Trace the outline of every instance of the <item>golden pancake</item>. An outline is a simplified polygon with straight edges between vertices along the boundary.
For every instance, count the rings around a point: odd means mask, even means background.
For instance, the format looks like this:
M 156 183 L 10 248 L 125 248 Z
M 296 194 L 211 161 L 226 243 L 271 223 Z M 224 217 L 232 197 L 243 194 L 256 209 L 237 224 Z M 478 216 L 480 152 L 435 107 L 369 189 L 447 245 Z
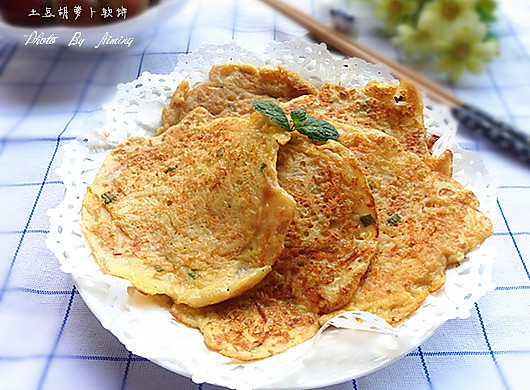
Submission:
M 297 205 L 294 220 L 287 233 L 281 258 L 289 259 L 289 272 L 292 276 L 290 284 L 292 288 L 294 297 L 312 311 L 320 314 L 329 312 L 346 304 L 358 285 L 367 268 L 375 249 L 378 232 L 377 215 L 374 200 L 361 167 L 351 152 L 336 141 L 331 141 L 321 144 L 310 143 L 305 137 L 293 135 L 291 141 L 280 148 L 278 160 L 278 177 L 280 185 L 295 199 Z M 368 218 L 369 222 L 364 224 L 361 217 Z
M 247 115 L 254 112 L 252 102 L 256 100 L 265 100 L 279 102 L 284 102 L 296 97 L 308 94 L 314 94 L 318 92 L 317 88 L 297 74 L 282 67 L 262 67 L 258 70 L 254 66 L 247 64 L 217 64 L 212 67 L 209 73 L 209 80 L 198 84 L 190 90 L 189 81 L 183 81 L 174 92 L 168 106 L 164 107 L 162 115 L 162 125 L 157 134 L 159 134 L 171 126 L 181 121 L 187 113 L 198 107 L 203 107 L 216 117 L 223 117 Z
M 424 125 L 423 103 L 421 95 L 413 83 L 403 80 L 399 84 L 383 81 L 370 81 L 362 88 L 347 88 L 343 86 L 327 83 L 322 86 L 318 94 L 303 96 L 286 103 L 283 108 L 289 112 L 295 109 L 302 109 L 320 118 L 371 129 L 376 129 L 393 136 L 408 150 L 418 154 L 433 169 L 451 175 L 452 156 L 449 150 L 437 158 L 432 157 L 428 148 L 433 144 Z
M 280 185 L 292 195 L 297 203 L 295 216 L 286 236 L 284 250 L 271 271 L 261 283 L 243 295 L 212 306 L 196 309 L 183 305 L 174 305 L 171 312 L 181 322 L 200 329 L 209 348 L 234 359 L 246 361 L 264 358 L 283 351 L 314 336 L 320 327 L 319 315 L 338 309 L 348 302 L 364 274 L 375 251 L 377 240 L 377 218 L 373 199 L 361 169 L 351 152 L 335 141 L 318 144 L 312 143 L 302 136 L 293 135 L 292 141 L 281 147 L 278 159 L 278 176 Z M 363 218 L 369 215 L 373 218 L 372 223 L 363 224 Z
M 295 203 L 291 196 L 278 185 L 276 166 L 279 142 L 285 143 L 290 136 L 258 114 L 244 118 L 222 118 L 204 123 L 209 117 L 208 113 L 200 109 L 192 113 L 182 124 L 172 127 L 160 136 L 148 138 L 132 137 L 122 142 L 109 154 L 83 200 L 82 228 L 97 262 L 105 272 L 128 279 L 139 290 L 147 294 L 167 294 L 175 301 L 198 307 L 219 302 L 242 293 L 251 288 L 265 277 L 283 249 L 285 234 L 294 214 Z
M 186 80 L 179 85 L 162 114 L 162 124 L 154 138 L 130 137 L 109 154 L 83 201 L 82 229 L 98 263 L 105 272 L 128 279 L 138 290 L 147 294 L 167 294 L 173 301 L 170 312 L 177 320 L 202 332 L 206 347 L 243 363 L 266 358 L 299 344 L 314 336 L 325 321 L 342 311 L 366 310 L 395 325 L 413 313 L 429 295 L 443 286 L 447 267 L 458 265 L 468 252 L 479 246 L 492 232 L 491 221 L 479 211 L 477 197 L 450 177 L 452 161 L 450 150 L 435 159 L 430 152 L 433 140 L 427 133 L 423 122 L 423 103 L 417 89 L 410 83 L 369 82 L 364 88 L 348 88 L 327 83 L 319 90 L 293 72 L 281 67 L 256 67 L 246 64 L 222 64 L 213 66 L 206 81 L 191 88 Z M 288 114 L 297 109 L 333 123 L 341 134 L 337 141 L 313 142 L 299 132 L 302 127 L 279 126 L 254 110 L 253 102 L 263 100 L 280 104 Z M 319 131 L 317 123 L 306 126 L 312 130 Z M 274 121 L 284 113 L 270 114 Z
M 415 311 L 429 294 L 439 289 L 445 282 L 445 271 L 448 266 L 455 265 L 464 259 L 465 254 L 479 246 L 492 232 L 492 222 L 478 210 L 479 203 L 475 195 L 448 176 L 431 170 L 417 155 L 404 149 L 395 138 L 376 130 L 356 129 L 345 125 L 335 124 L 340 133 L 339 141 L 353 152 L 359 161 L 370 184 L 375 201 L 380 224 L 378 249 L 362 282 L 350 301 L 342 310 L 364 310 L 380 316 L 393 325 Z M 323 322 L 330 316 L 324 316 Z

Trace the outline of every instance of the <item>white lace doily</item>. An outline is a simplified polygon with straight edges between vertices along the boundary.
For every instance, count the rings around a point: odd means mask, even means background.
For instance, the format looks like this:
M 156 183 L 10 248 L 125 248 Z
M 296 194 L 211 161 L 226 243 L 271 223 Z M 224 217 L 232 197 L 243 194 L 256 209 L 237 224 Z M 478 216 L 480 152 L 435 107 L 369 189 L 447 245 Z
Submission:
M 286 42 L 273 42 L 261 53 L 248 52 L 234 43 L 223 45 L 206 45 L 192 53 L 180 56 L 173 72 L 165 75 L 145 73 L 132 82 L 119 85 L 114 99 L 105 107 L 106 119 L 104 125 L 65 145 L 62 150 L 64 158 L 58 173 L 66 188 L 64 201 L 57 207 L 49 210 L 50 228 L 46 243 L 59 259 L 63 271 L 72 275 L 82 297 L 104 327 L 110 330 L 131 352 L 149 359 L 168 369 L 191 378 L 196 382 L 205 382 L 238 389 L 273 388 L 311 388 L 342 382 L 371 372 L 399 358 L 418 346 L 448 319 L 468 316 L 475 302 L 493 287 L 491 280 L 491 264 L 494 254 L 487 241 L 458 267 L 447 270 L 447 281 L 443 288 L 429 297 L 413 315 L 395 328 L 369 313 L 354 312 L 336 318 L 333 325 L 310 340 L 281 354 L 257 362 L 238 364 L 206 348 L 200 332 L 180 324 L 174 320 L 164 305 L 157 304 L 157 300 L 137 294 L 127 281 L 103 273 L 94 260 L 79 227 L 80 206 L 87 187 L 93 180 L 104 158 L 113 147 L 130 135 L 152 136 L 159 126 L 162 107 L 169 102 L 172 93 L 182 79 L 188 79 L 191 84 L 205 80 L 212 65 L 225 62 L 249 63 L 259 67 L 265 65 L 283 65 L 319 86 L 325 81 L 360 87 L 372 79 L 393 80 L 385 66 L 369 64 L 359 59 L 342 59 L 331 55 L 323 44 L 318 45 L 297 40 Z M 476 193 L 486 214 L 491 215 L 494 209 L 495 192 L 478 157 L 459 149 L 455 143 L 456 125 L 447 108 L 429 102 L 424 110 L 429 131 L 441 136 L 436 150 L 452 149 L 455 155 L 455 178 Z

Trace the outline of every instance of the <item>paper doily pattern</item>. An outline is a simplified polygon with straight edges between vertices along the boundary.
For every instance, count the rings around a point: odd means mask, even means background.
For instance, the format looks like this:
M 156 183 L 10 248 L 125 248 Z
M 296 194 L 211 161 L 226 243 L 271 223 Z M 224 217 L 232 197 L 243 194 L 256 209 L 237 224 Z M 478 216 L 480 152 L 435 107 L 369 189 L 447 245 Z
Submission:
M 173 72 L 165 75 L 145 73 L 135 80 L 118 86 L 115 98 L 105 106 L 106 119 L 104 125 L 63 146 L 63 162 L 57 173 L 65 184 L 65 198 L 59 206 L 48 211 L 50 228 L 46 243 L 59 259 L 62 271 L 71 274 L 84 300 L 104 326 L 114 334 L 131 352 L 149 359 L 168 369 L 191 378 L 197 382 L 205 382 L 238 389 L 270 388 L 303 388 L 323 386 L 344 381 L 374 371 L 404 355 L 421 343 L 448 319 L 468 316 L 475 302 L 492 288 L 491 263 L 494 255 L 487 242 L 458 267 L 448 270 L 446 285 L 435 294 L 431 295 L 415 313 L 397 327 L 392 328 L 376 317 L 363 312 L 349 313 L 335 319 L 335 324 L 312 339 L 281 354 L 257 362 L 238 364 L 205 348 L 201 333 L 176 322 L 165 307 L 152 298 L 141 296 L 125 280 L 104 274 L 94 260 L 79 227 L 80 206 L 87 187 L 93 180 L 108 152 L 120 142 L 131 135 L 153 136 L 159 125 L 162 107 L 168 103 L 175 88 L 185 78 L 193 84 L 207 79 L 208 72 L 213 64 L 222 62 L 249 63 L 257 67 L 265 65 L 284 65 L 318 86 L 324 81 L 360 87 L 370 80 L 393 80 L 387 68 L 354 58 L 344 59 L 333 56 L 324 45 L 297 40 L 286 42 L 273 42 L 261 53 L 248 52 L 232 42 L 224 45 L 206 45 L 191 53 L 180 56 Z M 455 154 L 455 178 L 476 193 L 486 214 L 491 215 L 494 209 L 494 187 L 489 183 L 487 173 L 476 156 L 459 149 L 455 142 L 456 124 L 447 108 L 427 101 L 425 112 L 427 130 L 441 136 L 434 150 L 442 151 L 449 147 Z

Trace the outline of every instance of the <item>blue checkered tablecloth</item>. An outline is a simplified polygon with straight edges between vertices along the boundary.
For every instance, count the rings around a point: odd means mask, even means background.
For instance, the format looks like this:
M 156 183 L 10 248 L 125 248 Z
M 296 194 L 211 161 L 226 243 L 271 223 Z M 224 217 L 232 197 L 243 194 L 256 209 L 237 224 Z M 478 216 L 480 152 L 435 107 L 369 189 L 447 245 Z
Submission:
M 257 0 L 200 0 L 188 2 L 184 8 L 164 23 L 147 28 L 131 47 L 119 51 L 73 50 L 60 45 L 37 47 L 0 35 L 0 390 L 140 390 L 163 389 L 210 390 L 218 387 L 207 384 L 197 384 L 126 350 L 99 322 L 86 306 L 69 276 L 60 271 L 58 261 L 44 243 L 50 223 L 46 211 L 58 205 L 64 197 L 64 185 L 55 172 L 61 162 L 61 146 L 83 133 L 87 122 L 101 114 L 103 105 L 115 94 L 117 84 L 135 79 L 143 72 L 167 73 L 172 70 L 180 54 L 190 52 L 204 43 L 224 43 L 234 40 L 243 47 L 255 50 L 265 46 L 270 40 L 285 40 L 306 35 L 305 30 Z M 433 389 L 437 390 L 482 389 L 524 390 L 530 388 L 530 168 L 501 151 L 494 144 L 459 130 L 458 140 L 462 148 L 479 152 L 486 167 L 499 185 L 494 218 L 494 235 L 489 239 L 499 252 L 493 266 L 494 290 L 477 302 L 469 318 L 448 321 L 422 345 L 392 364 L 373 373 L 329 388 L 333 390 Z M 499 0 L 499 10 L 495 30 L 500 39 L 502 55 L 491 63 L 483 75 L 465 77 L 456 84 L 447 85 L 455 94 L 530 134 L 530 0 Z M 347 1 L 296 0 L 289 2 L 320 19 L 327 20 L 326 10 L 332 5 L 355 11 Z M 359 40 L 400 61 L 400 54 L 376 29 L 360 30 Z

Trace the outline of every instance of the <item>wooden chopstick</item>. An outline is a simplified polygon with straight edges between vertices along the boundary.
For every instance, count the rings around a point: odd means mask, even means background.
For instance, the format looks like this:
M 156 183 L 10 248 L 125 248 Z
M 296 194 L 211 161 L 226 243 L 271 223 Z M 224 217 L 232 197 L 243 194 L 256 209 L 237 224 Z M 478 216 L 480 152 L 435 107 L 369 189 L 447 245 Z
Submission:
M 398 79 L 407 79 L 416 83 L 432 100 L 452 106 L 458 106 L 463 103 L 460 99 L 449 91 L 433 81 L 428 79 L 406 67 L 369 48 L 355 40 L 318 20 L 297 8 L 280 0 L 261 0 L 266 3 L 305 28 L 314 36 L 348 56 L 357 57 L 373 63 L 383 63 L 387 65 L 391 74 Z
M 496 145 L 525 162 L 530 164 L 530 134 L 523 133 L 509 124 L 498 120 L 479 108 L 466 103 L 448 90 L 431 80 L 371 49 L 346 35 L 323 23 L 297 8 L 280 0 L 262 0 L 262 1 L 304 27 L 314 36 L 348 56 L 360 58 L 373 63 L 384 63 L 388 68 L 390 73 L 398 80 L 407 79 L 415 83 L 429 97 L 436 102 L 449 106 L 453 115 L 462 126 L 493 141 Z

